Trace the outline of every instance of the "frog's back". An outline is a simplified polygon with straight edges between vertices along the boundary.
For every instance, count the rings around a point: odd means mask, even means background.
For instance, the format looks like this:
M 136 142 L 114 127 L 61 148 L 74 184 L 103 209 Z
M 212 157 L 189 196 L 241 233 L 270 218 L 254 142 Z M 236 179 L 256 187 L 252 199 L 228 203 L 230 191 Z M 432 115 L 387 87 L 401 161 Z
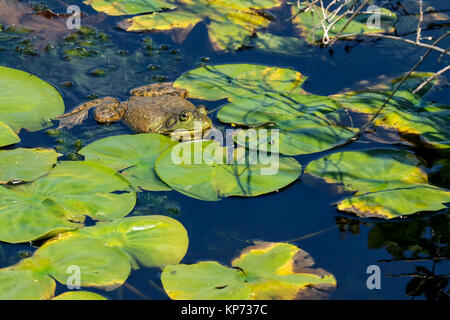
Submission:
M 124 102 L 127 110 L 123 118 L 124 122 L 131 128 L 137 132 L 141 133 L 148 132 L 157 132 L 164 124 L 167 119 L 174 115 L 178 114 L 184 110 L 195 110 L 196 108 L 192 103 L 178 96 L 160 96 L 150 97 L 132 96 L 128 101 Z

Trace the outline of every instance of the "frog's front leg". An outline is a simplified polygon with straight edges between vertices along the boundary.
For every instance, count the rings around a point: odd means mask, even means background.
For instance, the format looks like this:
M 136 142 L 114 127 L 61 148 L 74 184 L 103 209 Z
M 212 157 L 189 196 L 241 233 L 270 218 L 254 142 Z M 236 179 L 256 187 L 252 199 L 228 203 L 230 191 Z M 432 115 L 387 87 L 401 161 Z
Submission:
M 97 108 L 95 117 L 98 122 L 115 122 L 113 121 L 105 121 L 108 120 L 104 117 L 108 115 L 107 111 L 115 109 L 119 109 L 120 103 L 117 99 L 110 97 L 106 97 L 86 102 L 80 105 L 70 112 L 67 113 L 56 118 L 60 121 L 58 128 L 67 128 L 69 129 L 84 122 L 87 119 L 89 110 L 93 108 Z M 98 111 L 98 117 L 96 116 Z
M 143 96 L 148 97 L 168 95 L 173 96 L 179 96 L 183 98 L 187 98 L 189 94 L 187 90 L 181 88 L 177 88 L 173 86 L 174 82 L 167 82 L 163 83 L 158 83 L 146 85 L 130 90 L 130 95 L 137 96 Z

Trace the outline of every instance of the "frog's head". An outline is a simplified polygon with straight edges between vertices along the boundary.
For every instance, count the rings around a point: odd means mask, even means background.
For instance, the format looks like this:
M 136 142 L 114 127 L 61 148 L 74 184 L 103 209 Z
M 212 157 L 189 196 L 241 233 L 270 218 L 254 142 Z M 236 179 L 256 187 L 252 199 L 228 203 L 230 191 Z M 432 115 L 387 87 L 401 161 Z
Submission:
M 207 116 L 207 112 L 205 106 L 199 106 L 194 109 L 187 109 L 182 111 L 177 114 L 173 114 L 169 117 L 168 117 L 163 125 L 160 129 L 161 133 L 169 134 L 175 131 L 185 132 L 184 131 L 190 132 L 194 132 L 200 130 L 203 132 L 208 129 L 212 127 L 212 123 L 211 119 Z

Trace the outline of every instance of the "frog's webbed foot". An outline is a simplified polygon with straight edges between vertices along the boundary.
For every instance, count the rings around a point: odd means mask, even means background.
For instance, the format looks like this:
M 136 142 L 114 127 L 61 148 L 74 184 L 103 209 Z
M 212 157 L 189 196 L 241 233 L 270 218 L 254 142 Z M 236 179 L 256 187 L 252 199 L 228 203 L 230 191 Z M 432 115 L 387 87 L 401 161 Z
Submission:
M 179 96 L 183 98 L 187 98 L 189 94 L 187 90 L 180 88 L 176 88 L 173 86 L 174 82 L 166 82 L 162 83 L 158 83 L 146 85 L 130 90 L 130 95 L 137 96 L 142 96 L 149 97 L 167 95 L 175 96 Z
M 73 110 L 56 118 L 56 119 L 60 121 L 58 129 L 63 128 L 71 129 L 73 127 L 82 123 L 87 119 L 89 110 L 96 107 L 103 108 L 108 108 L 120 106 L 120 102 L 116 99 L 111 97 L 105 97 L 107 98 L 96 99 L 82 104 L 77 107 Z

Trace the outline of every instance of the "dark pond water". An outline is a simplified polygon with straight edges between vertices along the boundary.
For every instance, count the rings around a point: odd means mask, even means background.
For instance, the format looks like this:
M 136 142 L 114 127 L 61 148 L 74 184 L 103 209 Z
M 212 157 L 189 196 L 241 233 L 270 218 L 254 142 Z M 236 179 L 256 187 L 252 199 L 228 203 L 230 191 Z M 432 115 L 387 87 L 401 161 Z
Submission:
M 251 199 L 230 198 L 217 202 L 205 202 L 189 198 L 175 192 L 145 193 L 139 195 L 138 205 L 132 214 L 164 214 L 178 219 L 188 230 L 191 245 L 183 262 L 188 264 L 203 260 L 216 260 L 228 265 L 235 255 L 253 240 L 288 241 L 309 252 L 319 266 L 333 273 L 339 286 L 330 299 L 411 299 L 405 293 L 413 276 L 394 276 L 415 273 L 418 267 L 423 267 L 437 275 L 448 275 L 450 268 L 449 260 L 431 261 L 431 257 L 442 256 L 448 258 L 449 226 L 450 213 L 442 212 L 431 215 L 423 215 L 399 221 L 359 220 L 353 216 L 340 214 L 331 204 L 345 196 L 335 187 L 304 175 L 302 179 L 279 192 Z M 372 79 L 382 75 L 397 75 L 407 71 L 414 65 L 425 50 L 387 40 L 339 43 L 330 49 L 303 45 L 295 56 L 270 54 L 251 48 L 232 53 L 215 53 L 211 47 L 203 24 L 196 26 L 183 44 L 174 43 L 169 36 L 160 34 L 139 34 L 122 32 L 115 27 L 122 17 L 109 17 L 97 13 L 80 1 L 71 1 L 71 4 L 78 4 L 86 14 L 85 20 L 110 37 L 109 44 L 102 49 L 102 53 L 91 58 L 66 60 L 58 49 L 47 51 L 38 49 L 38 56 L 25 55 L 9 50 L 0 51 L 0 64 L 30 72 L 55 85 L 63 95 L 68 111 L 91 95 L 103 96 L 112 95 L 120 99 L 126 98 L 128 90 L 139 85 L 154 82 L 160 77 L 172 80 L 201 64 L 250 63 L 292 68 L 309 77 L 304 87 L 309 92 L 320 95 L 333 94 L 362 80 Z M 21 147 L 60 147 L 68 154 L 71 148 L 70 143 L 79 138 L 86 144 L 103 136 L 130 133 L 129 129 L 120 124 L 102 128 L 90 120 L 67 134 L 65 145 L 59 144 L 45 132 L 21 133 Z M 160 270 L 144 268 L 132 273 L 125 286 L 111 292 L 98 292 L 111 299 L 167 299 L 159 281 Z M 11 265 L 36 248 L 31 245 L 16 245 L 0 244 L 0 267 Z M 368 290 L 366 284 L 367 277 L 366 268 L 371 265 L 379 265 L 382 273 L 381 290 Z M 346 150 L 385 146 L 395 148 L 410 148 L 404 145 L 375 142 L 363 136 L 359 141 L 342 149 Z M 449 60 L 438 63 L 439 54 L 432 53 L 418 70 L 435 71 Z M 450 104 L 450 90 L 444 86 L 432 93 L 430 99 Z M 150 38 L 162 52 L 148 55 L 142 40 Z M 58 12 L 64 12 L 64 1 L 47 1 L 48 6 Z M 89 71 L 102 66 L 110 71 L 103 77 L 92 77 Z M 295 157 L 305 167 L 311 160 L 320 158 L 323 154 Z M 431 1 L 436 9 L 450 9 L 449 1 Z M 281 24 L 275 32 L 281 35 L 290 35 L 294 32 Z M 411 149 L 429 161 L 437 156 L 425 151 Z M 221 104 L 217 102 L 208 102 L 207 107 L 212 108 Z M 409 261 L 410 257 L 422 257 L 424 261 Z M 435 286 L 430 285 L 430 294 L 439 290 Z M 61 84 L 67 81 L 73 82 L 73 86 L 67 87 Z M 288 18 L 288 12 L 282 12 L 279 17 Z M 117 54 L 121 50 L 127 50 L 127 55 Z M 436 30 L 426 33 L 432 35 L 443 30 Z M 423 252 L 414 256 L 412 249 Z M 450 46 L 449 41 L 441 47 Z

